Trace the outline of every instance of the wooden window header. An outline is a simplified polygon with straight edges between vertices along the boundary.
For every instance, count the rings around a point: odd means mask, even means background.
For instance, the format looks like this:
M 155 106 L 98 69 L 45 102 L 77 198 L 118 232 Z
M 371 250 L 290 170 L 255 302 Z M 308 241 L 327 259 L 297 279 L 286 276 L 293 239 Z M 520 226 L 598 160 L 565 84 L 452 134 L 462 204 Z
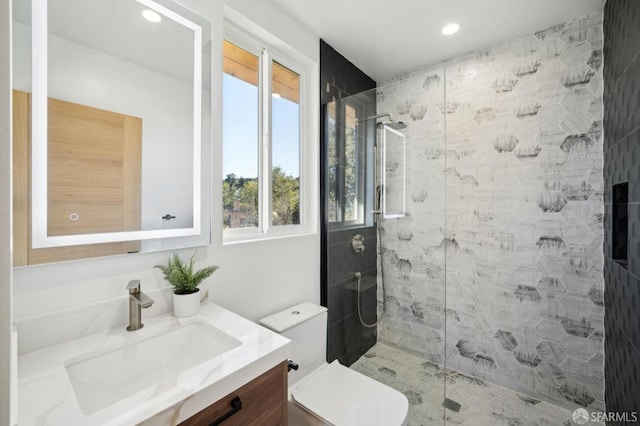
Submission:
M 259 57 L 224 39 L 223 50 L 223 72 L 242 80 L 254 86 L 258 86 L 259 72 Z M 274 61 L 272 69 L 272 92 L 282 97 L 295 103 L 300 103 L 300 76 L 296 73 Z

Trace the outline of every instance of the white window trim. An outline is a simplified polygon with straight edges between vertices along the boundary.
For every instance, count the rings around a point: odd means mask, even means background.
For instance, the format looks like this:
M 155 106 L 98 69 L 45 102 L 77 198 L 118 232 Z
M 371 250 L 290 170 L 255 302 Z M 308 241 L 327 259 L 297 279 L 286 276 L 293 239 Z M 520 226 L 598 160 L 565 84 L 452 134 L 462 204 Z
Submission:
M 227 19 L 225 23 L 224 39 L 259 57 L 259 79 L 263 88 L 259 90 L 259 104 L 258 108 L 259 124 L 258 175 L 260 189 L 258 202 L 259 216 L 259 227 L 252 228 L 223 229 L 223 244 L 227 244 L 312 234 L 317 232 L 317 204 L 313 200 L 315 192 L 311 186 L 314 171 L 310 164 L 313 157 L 311 140 L 313 136 L 311 130 L 314 120 L 313 114 L 316 110 L 310 103 L 314 96 L 310 96 L 314 79 L 310 77 L 312 68 L 290 54 L 286 54 L 277 48 Z M 265 96 L 265 92 L 271 94 L 271 66 L 273 60 L 297 73 L 300 77 L 299 152 L 300 224 L 273 226 L 271 222 L 272 167 L 271 150 L 271 96 Z

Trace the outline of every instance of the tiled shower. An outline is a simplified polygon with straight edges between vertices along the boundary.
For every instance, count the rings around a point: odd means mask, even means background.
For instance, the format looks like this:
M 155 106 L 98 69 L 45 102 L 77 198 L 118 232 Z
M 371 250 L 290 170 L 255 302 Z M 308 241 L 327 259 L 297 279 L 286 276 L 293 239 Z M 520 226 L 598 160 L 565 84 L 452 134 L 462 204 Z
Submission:
M 404 219 L 383 222 L 383 260 L 386 265 L 388 319 L 380 330 L 379 340 L 464 373 L 555 404 L 603 409 L 603 290 L 602 14 L 580 18 L 447 62 L 443 67 L 411 73 L 378 85 L 378 110 L 391 110 L 407 123 L 408 169 L 406 188 L 409 214 Z
M 378 236 L 378 315 L 386 308 L 386 315 L 376 329 L 377 344 L 425 362 L 414 374 L 440 377 L 435 412 L 448 405 L 447 374 L 459 374 L 477 383 L 493 384 L 510 390 L 534 405 L 541 401 L 570 411 L 583 407 L 590 411 L 606 411 L 605 400 L 605 324 L 604 233 L 605 216 L 603 94 L 604 47 L 603 12 L 566 21 L 520 38 L 496 44 L 434 66 L 411 71 L 376 83 L 377 114 L 387 112 L 407 125 L 403 132 L 406 151 L 404 196 L 407 211 L 401 218 L 381 220 Z M 417 387 L 403 389 L 412 405 L 424 404 L 435 390 Z M 371 375 L 393 377 L 399 372 L 379 365 Z M 449 373 L 426 373 L 426 368 L 446 368 Z M 340 105 L 350 101 L 335 96 L 327 101 Z M 375 345 L 360 360 L 376 356 Z M 355 255 L 342 253 L 343 264 Z M 393 175 L 397 169 L 386 167 L 384 172 Z

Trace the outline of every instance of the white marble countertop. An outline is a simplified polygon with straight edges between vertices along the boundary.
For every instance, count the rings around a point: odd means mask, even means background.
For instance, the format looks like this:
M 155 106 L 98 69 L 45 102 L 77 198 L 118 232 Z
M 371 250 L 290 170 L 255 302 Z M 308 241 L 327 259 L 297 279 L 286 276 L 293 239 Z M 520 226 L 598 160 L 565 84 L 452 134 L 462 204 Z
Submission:
M 18 417 L 20 426 L 39 425 L 114 425 L 155 424 L 172 425 L 177 424 L 290 357 L 290 344 L 289 340 L 225 309 L 214 304 L 201 305 L 199 316 L 185 319 L 177 319 L 171 314 L 144 320 L 145 327 L 135 332 L 127 332 L 124 327 L 105 331 L 21 355 L 18 359 Z M 181 373 L 179 379 L 155 384 L 120 401 L 90 415 L 83 414 L 77 401 L 65 365 L 65 361 L 106 348 L 128 345 L 196 321 L 206 322 L 241 341 L 241 345 Z

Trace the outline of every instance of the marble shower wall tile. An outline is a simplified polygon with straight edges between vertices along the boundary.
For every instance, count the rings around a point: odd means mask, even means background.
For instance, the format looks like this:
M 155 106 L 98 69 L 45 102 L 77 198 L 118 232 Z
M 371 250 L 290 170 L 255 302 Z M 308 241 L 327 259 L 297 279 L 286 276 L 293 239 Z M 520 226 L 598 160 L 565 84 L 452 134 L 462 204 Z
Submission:
M 444 102 L 445 76 L 442 67 L 417 73 L 398 76 L 388 84 L 378 87 L 377 100 L 377 113 L 388 112 L 405 123 L 405 172 L 406 180 L 405 199 L 407 214 L 404 218 L 384 220 L 380 225 L 381 237 L 379 248 L 382 254 L 378 270 L 383 272 L 386 289 L 386 317 L 378 328 L 378 339 L 431 361 L 444 364 L 445 283 L 445 255 L 447 248 L 445 237 L 445 111 L 447 107 Z M 380 301 L 382 298 L 382 286 L 378 285 Z
M 386 285 L 387 318 L 378 331 L 380 341 L 477 378 L 505 386 L 525 394 L 567 408 L 582 406 L 603 410 L 603 245 L 602 13 L 595 13 L 449 61 L 442 68 L 414 71 L 383 82 L 378 89 L 378 112 L 390 112 L 406 123 L 407 165 L 406 196 L 408 216 L 383 222 L 382 263 Z

